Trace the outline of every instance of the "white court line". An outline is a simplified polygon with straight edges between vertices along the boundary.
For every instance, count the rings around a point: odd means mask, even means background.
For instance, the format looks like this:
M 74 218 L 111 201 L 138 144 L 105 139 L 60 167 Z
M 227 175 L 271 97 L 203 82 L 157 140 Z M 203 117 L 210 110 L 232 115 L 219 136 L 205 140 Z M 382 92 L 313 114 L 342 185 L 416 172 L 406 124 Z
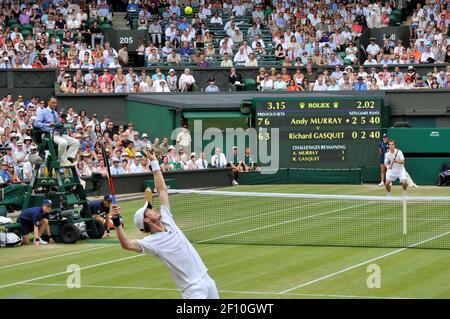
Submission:
M 371 217 L 367 217 L 349 216 L 344 216 L 340 217 L 331 217 L 329 218 L 336 219 L 348 219 L 367 220 L 378 220 L 395 221 L 402 222 L 402 218 L 401 217 L 397 218 L 393 218 Z M 410 218 L 410 221 L 445 221 L 450 222 L 450 218 Z
M 287 293 L 286 296 L 294 296 L 317 297 L 344 298 L 384 299 L 415 299 L 417 298 L 399 297 L 392 297 L 372 296 L 350 295 L 328 294 Z M 86 288 L 109 289 L 117 289 L 124 290 L 122 289 L 135 290 L 160 291 L 179 291 L 178 289 L 172 288 L 145 287 L 125 286 L 118 286 L 96 285 L 80 285 L 80 288 Z M 219 293 L 249 294 L 252 295 L 280 295 L 276 292 L 260 291 L 244 291 L 224 290 L 220 290 Z M 57 284 L 35 283 L 25 283 L 22 285 L 36 286 L 59 287 L 68 287 L 64 284 Z
M 21 281 L 14 283 L 1 286 L 0 285 L 0 289 L 20 284 L 23 284 L 34 281 L 48 278 L 58 276 L 64 274 L 69 274 L 73 272 L 63 271 L 61 272 L 52 274 L 44 276 L 33 278 L 27 280 Z M 121 261 L 135 258 L 145 256 L 142 254 L 138 254 L 140 255 L 135 255 L 118 259 L 110 261 L 92 265 L 84 267 L 81 267 L 80 270 L 83 270 L 105 265 L 110 264 Z
M 37 280 L 48 278 L 68 273 L 70 273 L 66 271 L 56 273 L 44 276 L 33 278 L 27 280 L 21 281 L 14 283 L 1 286 L 0 285 L 0 289 L 5 288 L 16 285 L 31 282 Z M 80 268 L 80 270 L 93 268 L 96 267 L 117 262 L 120 261 L 134 258 L 144 256 L 144 254 L 139 254 L 141 255 L 137 255 L 110 261 L 98 264 L 96 264 Z M 352 208 L 372 204 L 370 203 L 366 203 L 364 204 L 363 204 L 352 206 L 337 210 L 327 212 L 314 215 L 307 216 L 297 220 L 316 217 L 316 216 L 320 216 L 326 214 Z M 268 226 L 269 227 L 277 226 L 275 225 L 277 224 Z M 292 221 L 288 221 L 288 222 L 292 222 L 295 220 L 290 220 Z M 259 228 L 257 229 L 253 229 L 256 230 L 261 229 Z M 248 232 L 252 230 L 250 230 L 245 231 Z M 213 240 L 215 239 L 211 239 L 209 240 Z
M 209 239 L 194 242 L 197 243 L 202 243 L 219 239 L 235 236 L 255 231 L 265 229 L 282 225 L 298 221 L 316 217 L 325 215 L 345 210 L 354 208 L 368 205 L 373 204 L 371 201 L 370 203 L 360 204 L 347 207 L 322 213 L 307 216 L 298 218 L 291 220 L 281 222 L 270 225 L 252 229 L 235 233 L 225 235 Z
M 330 278 L 348 271 L 359 267 L 373 262 L 393 255 L 401 252 L 409 248 L 413 248 L 417 246 L 433 240 L 450 234 L 450 230 L 449 232 L 444 233 L 411 245 L 410 246 L 395 250 L 383 255 L 373 258 L 357 264 L 340 270 L 332 273 L 313 280 L 307 282 L 285 290 L 278 293 L 281 294 L 285 294 L 297 289 L 299 289 L 321 281 Z
M 201 229 L 214 226 L 220 225 L 237 221 L 239 221 L 256 217 L 264 216 L 291 210 L 294 209 L 311 206 L 323 203 L 321 202 L 315 202 L 310 204 L 297 206 L 289 208 L 281 209 L 282 210 L 272 211 L 267 213 L 254 215 L 230 220 L 213 224 L 212 224 L 205 226 L 201 226 L 188 229 L 184 230 L 185 231 L 189 231 L 197 229 Z
M 97 247 L 86 249 L 80 250 L 73 252 L 65 253 L 61 254 L 33 260 L 4 266 L 1 266 L 0 269 L 4 269 L 23 265 L 46 260 L 73 255 L 90 251 L 100 249 L 107 247 L 111 247 L 110 243 L 109 245 Z

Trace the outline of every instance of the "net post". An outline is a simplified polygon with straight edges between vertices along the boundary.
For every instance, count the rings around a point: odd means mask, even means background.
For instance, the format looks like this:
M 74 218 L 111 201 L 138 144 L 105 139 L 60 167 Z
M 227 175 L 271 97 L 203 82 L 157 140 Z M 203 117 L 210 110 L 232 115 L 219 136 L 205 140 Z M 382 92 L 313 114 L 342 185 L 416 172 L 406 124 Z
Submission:
M 407 233 L 407 203 L 406 196 L 403 196 L 402 203 L 402 212 L 403 230 L 403 235 L 406 235 Z

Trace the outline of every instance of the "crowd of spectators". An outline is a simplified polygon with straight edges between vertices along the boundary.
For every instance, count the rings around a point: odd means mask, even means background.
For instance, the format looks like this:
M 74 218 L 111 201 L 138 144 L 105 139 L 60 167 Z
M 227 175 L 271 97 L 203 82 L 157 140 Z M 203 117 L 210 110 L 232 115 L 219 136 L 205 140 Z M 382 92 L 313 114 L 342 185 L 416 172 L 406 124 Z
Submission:
M 109 163 L 112 175 L 150 172 L 148 159 L 142 154 L 145 147 L 152 149 L 161 163 L 161 170 L 166 171 L 176 171 L 212 168 L 230 166 L 237 171 L 247 171 L 257 169 L 251 157 L 249 148 L 245 150 L 245 157 L 241 160 L 237 158 L 237 152 L 233 158 L 227 159 L 219 148 L 212 157 L 201 153 L 190 152 L 191 137 L 187 127 L 182 128 L 177 136 L 174 144 L 166 137 L 157 137 L 155 131 L 153 140 L 149 136 L 149 132 L 137 132 L 131 122 L 124 125 L 115 123 L 107 114 L 101 119 L 95 114 L 88 114 L 84 109 L 76 113 L 72 106 L 66 110 L 59 110 L 60 122 L 72 124 L 72 128 L 67 130 L 67 134 L 79 140 L 80 144 L 78 151 L 75 165 L 79 176 L 86 177 L 95 172 L 106 176 L 107 172 L 105 159 Z M 47 105 L 45 101 L 36 96 L 25 100 L 21 95 L 14 99 L 8 93 L 0 101 L 1 114 L 0 119 L 0 162 L 2 166 L 0 172 L 0 184 L 14 183 L 31 180 L 38 154 L 38 146 L 33 142 L 32 135 L 33 123 L 37 114 Z M 102 145 L 107 150 L 108 159 L 104 158 L 102 154 Z
M 445 1 L 426 1 L 423 7 L 419 4 L 414 12 L 411 28 L 411 43 L 397 47 L 385 43 L 385 47 L 374 50 L 370 45 L 367 49 L 367 55 L 360 60 L 356 41 L 365 29 L 389 26 L 390 20 L 389 16 L 399 5 L 398 1 L 367 1 L 350 2 L 338 0 L 328 1 L 264 1 L 260 0 L 192 1 L 173 1 L 146 4 L 141 2 L 139 12 L 139 28 L 148 30 L 151 41 L 147 44 L 141 42 L 137 52 L 140 56 L 140 66 L 153 66 L 162 63 L 178 64 L 183 61 L 190 61 L 201 67 L 210 65 L 210 61 L 221 61 L 219 66 L 264 66 L 264 56 L 270 55 L 288 65 L 305 65 L 309 62 L 317 65 L 354 64 L 363 64 L 367 60 L 389 59 L 393 63 L 400 63 L 405 54 L 419 50 L 424 54 L 426 46 L 430 45 L 436 56 L 432 61 L 416 55 L 417 63 L 429 63 L 448 60 L 448 25 L 450 21 L 450 11 Z M 189 4 L 198 11 L 191 16 L 182 16 L 182 7 Z M 405 50 L 397 52 L 401 47 Z M 421 45 L 420 39 L 425 40 Z
M 380 67 L 369 65 L 363 65 L 354 67 L 349 65 L 345 66 L 337 65 L 331 71 L 327 70 L 320 71 L 316 74 L 309 64 L 304 72 L 299 68 L 291 75 L 284 66 L 279 73 L 274 67 L 267 71 L 265 68 L 260 68 L 255 80 L 257 85 L 257 89 L 261 91 L 287 91 L 291 92 L 300 91 L 334 91 L 343 90 L 347 91 L 358 90 L 386 90 L 419 89 L 450 89 L 450 64 L 443 68 L 434 67 L 432 71 L 421 74 L 413 65 L 409 65 L 406 69 L 402 69 L 398 66 L 394 66 L 385 64 Z
M 312 64 L 321 66 L 341 64 L 390 64 L 448 62 L 450 55 L 447 36 L 450 19 L 449 5 L 444 1 L 425 1 L 423 8 L 419 3 L 411 18 L 411 43 L 392 44 L 387 39 L 382 47 L 374 43 L 366 48 L 366 53 L 360 59 L 355 41 L 366 28 L 375 28 L 389 25 L 389 15 L 397 6 L 396 1 L 370 1 L 349 2 L 340 0 L 324 1 L 292 1 L 232 0 L 220 1 L 176 0 L 146 1 L 130 0 L 129 5 L 139 10 L 139 28 L 149 32 L 149 41 L 140 38 L 135 65 L 153 67 L 165 63 L 176 65 L 188 61 L 199 67 L 207 67 L 213 63 L 222 67 L 241 66 L 255 67 L 264 65 L 265 58 L 269 56 L 287 66 Z M 127 66 L 129 61 L 128 45 L 124 44 L 121 48 L 114 48 L 105 42 L 101 24 L 112 21 L 112 12 L 106 0 L 80 1 L 76 4 L 66 0 L 26 2 L 21 4 L 16 0 L 11 5 L 3 1 L 0 12 L 0 24 L 3 30 L 0 34 L 1 60 L 0 68 L 56 68 L 60 67 L 81 68 L 115 68 Z M 182 8 L 190 4 L 196 12 L 188 16 L 182 14 Z
M 106 0 L 84 1 L 74 1 L 62 0 L 50 1 L 46 0 L 30 1 L 2 1 L 0 9 L 0 49 L 1 55 L 0 68 L 20 68 L 33 69 L 65 67 L 70 66 L 76 68 L 87 64 L 99 67 L 109 67 L 116 57 L 125 64 L 127 56 L 126 47 L 120 53 L 113 49 L 114 56 L 111 56 L 108 46 L 104 43 L 103 29 L 105 25 L 111 25 L 112 12 Z
M 450 6 L 443 1 L 425 1 L 425 5 L 417 4 L 410 19 L 410 42 L 393 41 L 388 37 L 378 45 L 374 39 L 359 53 L 355 42 L 366 28 L 389 26 L 389 15 L 399 6 L 396 1 L 350 2 L 335 0 L 329 2 L 315 1 L 270 1 L 252 0 L 200 1 L 194 0 L 128 1 L 128 9 L 138 12 L 138 29 L 148 30 L 149 40 L 139 39 L 134 66 L 149 68 L 136 74 L 131 67 L 126 73 L 129 62 L 128 47 L 114 48 L 104 40 L 98 22 L 111 20 L 111 12 L 106 0 L 80 1 L 77 6 L 66 1 L 44 1 L 31 5 L 14 3 L 12 7 L 3 6 L 3 19 L 4 31 L 0 36 L 0 44 L 3 48 L 0 68 L 16 67 L 29 68 L 51 67 L 60 69 L 58 81 L 62 93 L 133 93 L 191 91 L 197 85 L 189 67 L 182 72 L 170 69 L 165 75 L 159 67 L 163 65 L 180 66 L 189 61 L 189 66 L 206 67 L 213 65 L 224 67 L 258 67 L 270 69 L 267 75 L 259 74 L 256 79 L 258 88 L 264 90 L 332 90 L 361 87 L 356 71 L 362 64 L 366 70 L 361 77 L 369 89 L 432 87 L 428 74 L 400 79 L 394 65 L 416 65 L 450 61 L 448 30 L 450 19 Z M 266 63 L 267 59 L 277 61 L 281 67 L 297 67 L 301 70 L 289 75 L 282 73 L 275 76 Z M 337 71 L 323 71 L 320 76 L 310 74 L 309 67 L 335 67 Z M 24 24 L 33 24 L 32 32 L 25 38 L 19 30 Z M 205 92 L 221 91 L 212 77 Z M 188 5 L 194 8 L 193 15 L 184 15 L 183 8 Z M 229 81 L 239 89 L 243 87 L 243 81 Z M 10 19 L 18 19 L 18 25 L 10 27 Z M 69 73 L 67 69 L 77 69 L 76 74 Z M 439 88 L 446 88 L 440 79 Z M 348 83 L 344 83 L 346 78 L 344 72 L 349 76 Z M 54 30 L 63 32 L 58 37 Z M 396 78 L 385 78 L 396 74 Z
M 196 85 L 196 81 L 189 68 L 185 68 L 182 74 L 178 76 L 174 69 L 170 69 L 165 75 L 159 66 L 152 72 L 148 74 L 146 69 L 142 69 L 137 73 L 133 67 L 128 67 L 126 74 L 121 67 L 114 72 L 109 69 L 103 69 L 101 74 L 96 73 L 93 67 L 89 67 L 85 73 L 80 68 L 73 75 L 69 74 L 65 68 L 60 68 L 57 80 L 58 85 L 61 92 L 69 94 L 80 93 L 139 93 L 158 92 L 193 91 Z

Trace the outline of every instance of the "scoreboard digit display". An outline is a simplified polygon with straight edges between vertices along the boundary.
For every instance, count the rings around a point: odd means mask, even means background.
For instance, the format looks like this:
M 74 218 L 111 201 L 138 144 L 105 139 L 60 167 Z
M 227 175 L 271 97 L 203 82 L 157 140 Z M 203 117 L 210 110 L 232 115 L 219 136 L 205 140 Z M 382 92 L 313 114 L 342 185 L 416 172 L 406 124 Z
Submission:
M 309 168 L 354 168 L 366 166 L 377 166 L 379 161 L 378 146 L 382 137 L 382 130 L 385 126 L 382 98 L 372 98 L 322 97 L 320 98 L 308 98 L 254 99 L 255 119 L 254 124 L 258 131 L 258 139 L 270 141 L 272 128 L 279 128 L 280 152 L 280 167 Z

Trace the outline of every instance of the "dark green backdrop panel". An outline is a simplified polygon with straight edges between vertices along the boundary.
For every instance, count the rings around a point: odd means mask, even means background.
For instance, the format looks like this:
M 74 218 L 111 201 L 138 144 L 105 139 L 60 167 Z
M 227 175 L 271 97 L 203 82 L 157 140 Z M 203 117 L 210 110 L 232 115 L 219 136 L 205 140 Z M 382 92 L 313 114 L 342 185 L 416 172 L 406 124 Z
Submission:
M 142 137 L 142 133 L 147 133 L 152 141 L 156 137 L 162 138 L 164 135 L 170 138 L 171 134 L 175 127 L 176 120 L 175 118 L 176 114 L 175 110 L 167 107 L 132 101 L 126 101 L 126 113 L 127 119 L 133 123 L 136 129 Z

